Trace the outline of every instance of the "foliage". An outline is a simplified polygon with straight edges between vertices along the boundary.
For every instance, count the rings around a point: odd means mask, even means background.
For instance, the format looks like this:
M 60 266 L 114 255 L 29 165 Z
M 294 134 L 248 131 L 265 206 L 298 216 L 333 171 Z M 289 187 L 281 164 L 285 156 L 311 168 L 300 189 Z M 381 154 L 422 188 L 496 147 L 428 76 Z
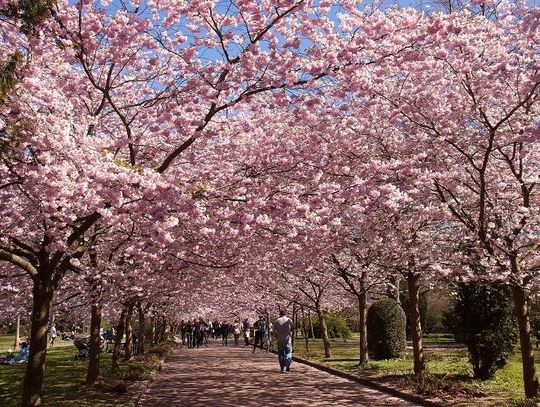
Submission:
M 373 303 L 369 309 L 367 315 L 368 349 L 371 357 L 376 360 L 398 358 L 404 352 L 406 344 L 405 330 L 406 322 L 406 317 L 404 311 L 396 301 L 386 298 Z
M 0 65 L 0 103 L 4 99 L 7 94 L 13 89 L 17 82 L 17 69 L 22 60 L 22 56 L 21 52 L 17 50 L 7 58 L 7 60 Z
M 453 330 L 455 337 L 460 339 L 467 346 L 469 353 L 469 359 L 472 365 L 475 378 L 484 380 L 492 377 L 496 371 L 505 366 L 514 349 L 517 339 L 516 321 L 514 316 L 510 290 L 508 286 L 498 285 L 491 285 L 484 283 L 477 282 L 473 283 L 463 283 L 458 285 L 457 299 L 451 314 L 446 317 Z
M 344 340 L 350 339 L 352 334 L 347 322 L 346 318 L 339 312 L 331 312 L 326 314 L 326 320 L 327 324 L 328 334 L 331 339 L 341 338 Z M 319 321 L 314 321 L 314 332 L 316 338 L 321 338 L 321 330 Z
M 38 26 L 51 14 L 52 7 L 56 4 L 56 0 L 19 0 L 13 3 L 9 3 L 2 9 L 0 9 L 0 15 L 13 20 L 19 20 L 21 23 L 21 27 L 22 31 L 28 34 L 35 34 Z
M 147 353 L 150 355 L 156 355 L 161 358 L 165 356 L 168 352 L 169 353 L 174 345 L 174 343 L 170 341 L 169 341 L 153 345 L 153 346 Z

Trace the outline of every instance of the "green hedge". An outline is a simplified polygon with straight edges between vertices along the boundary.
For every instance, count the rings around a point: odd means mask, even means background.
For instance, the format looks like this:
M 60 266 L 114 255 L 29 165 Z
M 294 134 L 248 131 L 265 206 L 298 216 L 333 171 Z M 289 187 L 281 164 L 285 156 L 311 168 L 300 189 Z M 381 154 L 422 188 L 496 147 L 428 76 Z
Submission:
M 368 350 L 371 358 L 376 360 L 398 358 L 405 351 L 406 343 L 406 316 L 401 306 L 395 301 L 386 297 L 372 304 L 368 311 L 367 316 Z
M 447 313 L 446 322 L 451 328 L 456 339 L 467 346 L 470 360 L 473 370 L 474 377 L 480 379 L 487 379 L 492 378 L 495 372 L 506 365 L 508 359 L 513 354 L 517 339 L 517 329 L 511 291 L 508 286 L 478 282 L 472 282 L 467 284 L 459 284 L 457 288 L 457 296 L 454 308 Z

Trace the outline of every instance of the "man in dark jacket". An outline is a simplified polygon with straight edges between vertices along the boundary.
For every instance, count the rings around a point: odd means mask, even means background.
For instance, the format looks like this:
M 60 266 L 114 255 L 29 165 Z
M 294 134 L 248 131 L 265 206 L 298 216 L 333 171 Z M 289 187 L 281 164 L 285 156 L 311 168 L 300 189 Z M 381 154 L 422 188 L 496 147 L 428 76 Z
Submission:
M 254 327 L 254 331 L 255 335 L 254 340 L 254 345 L 253 352 L 255 352 L 258 343 L 260 342 L 260 346 L 261 352 L 263 349 L 263 340 L 266 329 L 266 323 L 264 318 L 261 314 L 256 322 L 255 321 Z
M 228 341 L 228 337 L 230 330 L 230 326 L 226 321 L 222 321 L 224 322 L 221 325 L 221 331 L 222 341 L 222 345 L 227 346 Z

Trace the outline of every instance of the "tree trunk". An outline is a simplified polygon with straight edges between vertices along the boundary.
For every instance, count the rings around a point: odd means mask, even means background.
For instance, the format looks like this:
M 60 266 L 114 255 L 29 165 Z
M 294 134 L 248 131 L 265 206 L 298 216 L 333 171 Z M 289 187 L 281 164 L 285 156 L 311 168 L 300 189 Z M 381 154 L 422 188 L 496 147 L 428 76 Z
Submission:
M 309 341 L 307 329 L 305 321 L 305 316 L 304 307 L 302 304 L 301 308 L 302 316 L 302 327 L 305 343 L 306 348 L 306 352 L 309 353 Z
M 398 275 L 394 276 L 389 277 L 390 281 L 390 283 L 387 288 L 387 296 L 392 299 L 393 299 L 399 304 L 401 304 L 400 295 L 400 287 L 401 277 Z
M 296 306 L 297 305 L 293 304 L 293 309 L 292 318 L 293 324 L 292 329 L 292 333 L 291 342 L 292 348 L 294 351 L 296 338 L 297 332 L 297 313 Z
M 155 316 L 154 319 L 154 332 L 152 340 L 152 342 L 154 345 L 158 344 L 159 340 L 160 333 L 161 329 L 161 320 L 160 316 Z
M 414 373 L 417 378 L 421 380 L 425 370 L 425 366 L 423 350 L 423 338 L 419 307 L 419 281 L 420 275 L 416 273 L 410 272 L 407 275 L 409 299 L 410 306 L 409 311 L 409 316 L 411 323 L 411 329 L 413 349 Z
M 52 284 L 34 281 L 33 292 L 33 304 L 32 309 L 29 357 L 23 384 L 22 395 L 22 407 L 37 406 L 42 406 L 42 392 L 47 345 L 48 339 L 47 335 L 53 294 Z
M 153 345 L 155 343 L 156 327 L 156 319 L 155 315 L 152 315 L 150 318 L 150 340 Z
M 144 354 L 145 350 L 144 348 L 145 334 L 145 317 L 144 310 L 141 303 L 139 301 L 137 305 L 138 307 L 138 319 L 139 327 L 137 345 L 137 354 Z
M 16 334 L 14 342 L 14 350 L 18 348 L 19 347 L 20 337 L 20 314 L 17 314 L 16 323 Z
M 165 316 L 162 316 L 161 319 L 160 328 L 159 332 L 158 343 L 161 343 L 165 341 L 166 339 L 167 320 L 166 320 Z
M 119 370 L 119 364 L 121 349 L 122 341 L 124 333 L 124 330 L 127 312 L 127 306 L 124 306 L 117 326 L 114 346 L 112 358 L 112 370 Z
M 535 398 L 539 396 L 539 383 L 536 375 L 533 351 L 531 340 L 531 332 L 529 316 L 529 312 L 525 290 L 521 286 L 513 285 L 512 289 L 515 311 L 517 317 L 519 329 L 522 361 L 523 377 L 526 398 Z
M 367 341 L 367 325 L 366 321 L 367 317 L 367 297 L 365 292 L 362 288 L 362 292 L 358 296 L 359 318 L 360 344 L 359 345 L 360 358 L 359 365 L 363 366 L 367 365 L 369 359 Z
M 319 309 L 317 309 L 317 314 L 319 318 L 319 321 L 321 329 L 321 334 L 323 342 L 325 357 L 327 359 L 331 358 L 331 346 L 329 338 L 327 324 L 325 316 L 323 311 Z
M 101 289 L 100 285 L 93 285 L 94 297 L 91 308 L 91 323 L 90 332 L 89 355 L 89 362 L 87 371 L 86 384 L 93 385 L 97 382 L 99 375 L 99 369 L 101 349 L 101 338 L 100 333 L 102 314 Z
M 397 303 L 401 305 L 400 291 L 401 277 L 398 275 L 397 274 L 395 281 L 395 299 Z
M 133 315 L 134 303 L 130 302 L 127 309 L 125 325 L 125 330 L 126 336 L 124 345 L 125 361 L 130 361 L 133 357 L 133 340 L 132 319 Z
M 315 338 L 314 329 L 314 328 L 311 317 L 310 311 L 308 308 L 308 322 L 310 329 L 311 338 Z

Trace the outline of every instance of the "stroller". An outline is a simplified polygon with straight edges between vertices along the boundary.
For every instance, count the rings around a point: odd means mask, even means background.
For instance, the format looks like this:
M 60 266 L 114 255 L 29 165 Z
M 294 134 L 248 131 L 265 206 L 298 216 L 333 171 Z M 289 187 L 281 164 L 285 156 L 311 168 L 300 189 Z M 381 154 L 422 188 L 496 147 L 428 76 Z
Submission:
M 75 338 L 74 341 L 74 346 L 76 347 L 78 351 L 75 355 L 75 359 L 78 360 L 83 360 L 88 358 L 89 354 L 89 348 L 87 340 L 83 338 Z

